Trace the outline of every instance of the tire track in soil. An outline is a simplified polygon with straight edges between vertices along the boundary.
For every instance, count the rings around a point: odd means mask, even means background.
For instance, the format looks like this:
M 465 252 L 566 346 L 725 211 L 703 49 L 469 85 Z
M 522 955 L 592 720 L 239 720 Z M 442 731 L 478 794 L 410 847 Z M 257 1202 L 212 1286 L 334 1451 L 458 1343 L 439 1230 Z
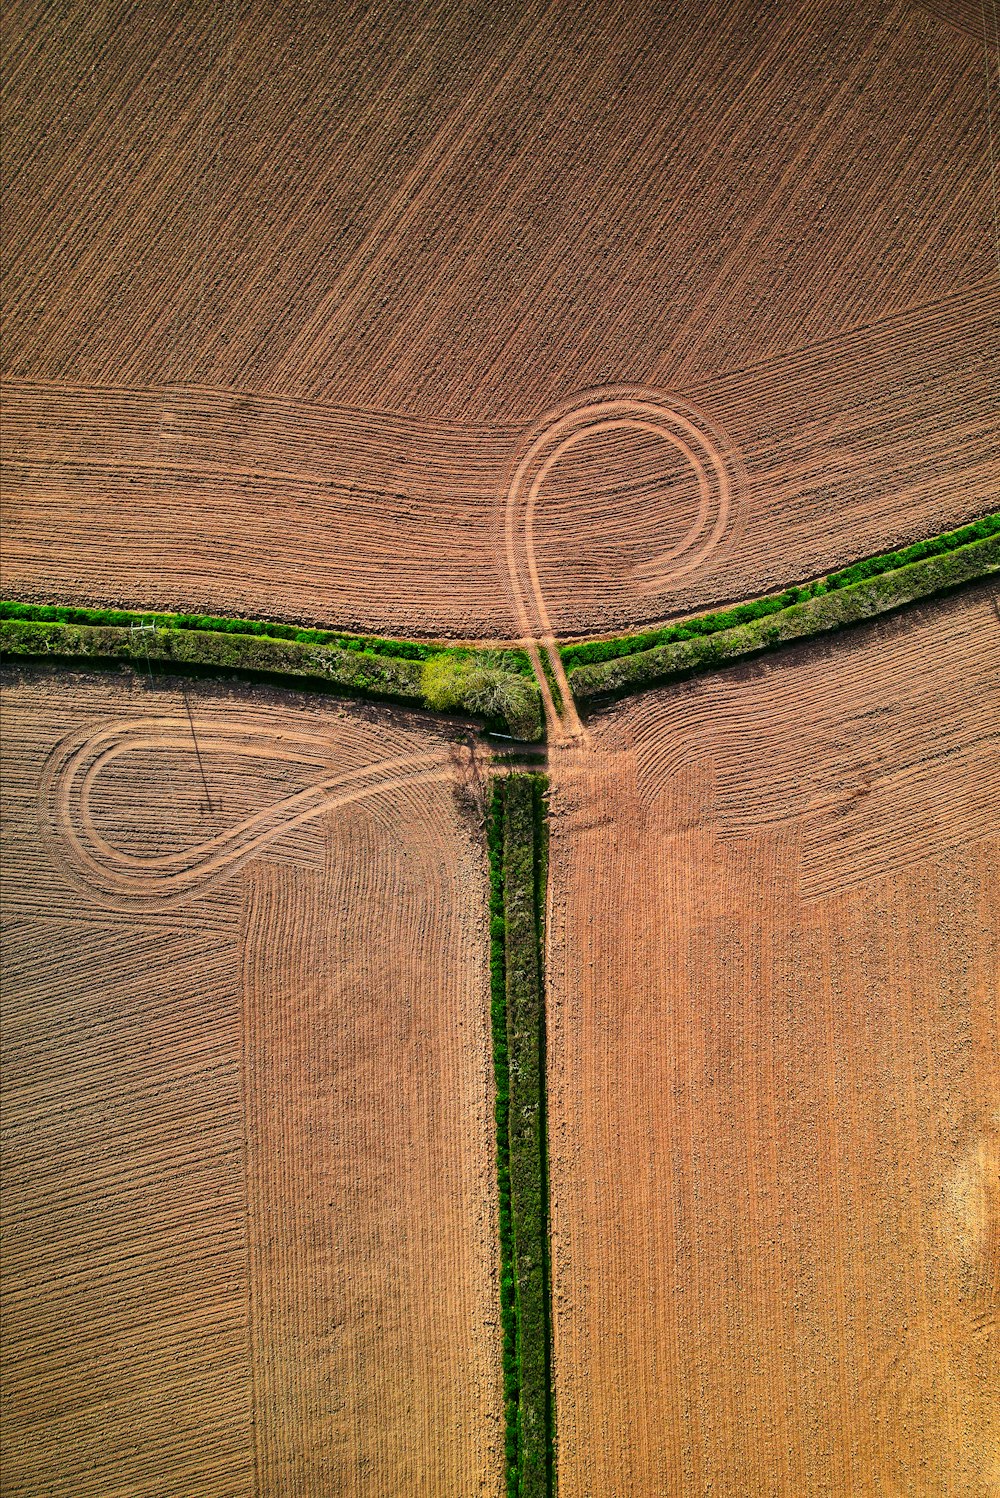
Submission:
M 411 785 L 425 785 L 454 778 L 454 756 L 442 751 L 396 757 L 361 768 L 329 775 L 216 835 L 170 853 L 140 856 L 124 852 L 105 839 L 96 824 L 91 802 L 97 781 L 115 760 L 132 753 L 191 749 L 192 724 L 185 716 L 118 721 L 87 732 L 81 743 L 72 739 L 57 748 L 46 767 L 41 792 L 44 808 L 42 822 L 51 846 L 67 871 L 111 908 L 122 912 L 170 908 L 231 875 L 248 859 L 279 837 L 336 809 Z M 204 756 L 249 756 L 270 762 L 327 764 L 320 737 L 275 730 L 271 737 L 259 726 L 248 739 L 234 722 L 231 728 L 212 720 L 197 725 L 199 747 Z
M 463 992 L 486 981 L 484 953 L 462 968 L 455 941 L 483 934 L 441 920 L 465 874 L 434 788 L 409 782 L 380 815 L 372 802 L 332 825 L 325 868 L 311 871 L 265 863 L 251 865 L 246 887 L 242 956 L 246 1049 L 248 1237 L 252 1271 L 249 1309 L 257 1377 L 255 1426 L 261 1498 L 333 1492 L 351 1497 L 422 1490 L 490 1495 L 500 1452 L 489 1415 L 497 1406 L 495 1224 L 484 1187 L 457 1142 L 473 1128 L 478 1165 L 492 1169 L 491 1117 L 477 1047 L 486 1039 L 485 1008 L 474 1017 L 460 1008 Z M 400 952 L 385 953 L 378 935 L 387 899 L 406 940 Z M 476 1063 L 470 1064 L 470 1030 L 476 1038 Z
M 512 464 L 503 507 L 503 546 L 511 599 L 522 636 L 520 642 L 531 657 L 543 699 L 550 739 L 555 743 L 589 740 L 587 731 L 579 718 L 559 652 L 539 570 L 535 540 L 535 513 L 546 479 L 559 460 L 579 445 L 607 433 L 631 430 L 657 437 L 674 448 L 696 476 L 699 508 L 680 541 L 640 565 L 634 578 L 642 595 L 656 593 L 697 571 L 721 544 L 734 542 L 740 517 L 742 468 L 728 440 L 711 423 L 705 414 L 679 397 L 628 387 L 608 387 L 575 395 L 542 417 L 525 439 Z M 613 524 L 629 514 L 629 497 L 607 505 L 605 512 Z M 541 660 L 543 651 L 561 700 L 558 706 Z
M 17 854 L 36 869 L 28 897 L 62 885 L 49 853 L 75 858 L 59 831 L 43 832 L 64 788 L 80 847 L 101 869 L 75 868 L 79 920 L 16 918 L 4 997 L 5 1127 L 4 1255 L 8 1412 L 5 1470 L 65 1495 L 235 1493 L 274 1498 L 444 1491 L 494 1498 L 500 1475 L 498 1316 L 484 859 L 453 793 L 473 775 L 463 748 L 403 717 L 247 690 L 204 691 L 192 705 L 218 804 L 215 823 L 198 820 L 190 727 L 175 689 L 167 713 L 132 678 L 76 675 L 70 701 L 60 677 L 19 673 L 5 698 L 4 766 Z M 180 760 L 189 781 L 178 803 L 164 805 L 160 775 Z M 214 834 L 173 852 L 183 816 Z M 178 920 L 146 913 L 179 894 L 193 901 Z M 92 773 L 89 835 L 80 814 L 87 772 Z
M 798 656 L 616 706 L 590 722 L 594 741 L 575 778 L 554 777 L 551 1119 L 560 1485 L 569 1494 L 819 1492 L 993 1491 L 996 1418 L 989 1302 L 997 1281 L 995 1192 L 987 1186 L 995 1136 L 996 943 L 991 941 L 997 846 L 985 821 L 995 801 L 996 619 L 983 588 L 840 643 L 823 657 Z

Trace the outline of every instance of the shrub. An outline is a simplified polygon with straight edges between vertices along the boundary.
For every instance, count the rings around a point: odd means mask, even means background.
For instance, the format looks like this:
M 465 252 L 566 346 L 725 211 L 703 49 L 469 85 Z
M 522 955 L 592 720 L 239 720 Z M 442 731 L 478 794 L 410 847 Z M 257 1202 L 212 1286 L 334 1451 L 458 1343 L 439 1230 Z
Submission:
M 544 998 L 542 984 L 542 913 L 545 898 L 546 856 L 543 777 L 517 774 L 493 781 L 487 831 L 490 874 L 491 1010 L 495 1077 L 500 1240 L 506 1476 L 508 1498 L 549 1498 L 553 1491 L 553 1433 L 546 1148 Z
M 523 675 L 503 668 L 502 659 L 490 653 L 456 653 L 438 655 L 426 661 L 422 669 L 422 685 L 426 705 L 440 711 L 463 711 L 486 719 L 487 723 L 501 725 L 516 737 L 532 740 L 541 736 L 541 710 L 538 689 L 534 682 Z
M 260 621 L 195 614 L 142 612 L 120 609 L 32 603 L 5 600 L 0 602 L 0 619 L 19 619 L 45 622 L 124 627 L 142 623 L 154 625 L 157 629 L 181 629 L 223 634 L 235 634 L 293 641 L 297 643 L 328 646 L 341 650 L 419 661 L 428 660 L 436 656 L 469 653 L 444 644 L 351 634 L 272 621 Z M 498 663 L 502 669 L 533 677 L 533 669 L 525 651 L 511 649 L 496 653 Z
M 421 662 L 304 645 L 294 641 L 177 628 L 155 629 L 142 633 L 116 625 L 80 625 L 9 618 L 0 623 L 0 648 L 5 654 L 77 659 L 98 664 L 133 660 L 140 668 L 161 668 L 197 674 L 222 671 L 344 693 L 422 705 Z
M 504 930 L 504 997 L 506 1009 L 509 1174 L 513 1235 L 513 1274 L 517 1356 L 517 1493 L 520 1498 L 547 1498 L 553 1487 L 553 1423 L 551 1377 L 550 1273 L 548 1241 L 544 999 L 542 976 L 542 914 L 545 896 L 546 854 L 543 826 L 545 781 L 541 776 L 514 774 L 503 785 L 502 877 Z
M 134 659 L 141 667 L 169 661 L 175 669 L 233 671 L 285 680 L 292 686 L 312 682 L 353 695 L 406 702 L 476 715 L 517 737 L 531 740 L 541 737 L 541 704 L 534 678 L 520 670 L 527 657 L 521 652 L 475 652 L 447 647 L 414 645 L 403 654 L 364 648 L 364 637 L 341 637 L 322 632 L 189 615 L 141 615 L 118 611 L 8 602 L 0 603 L 0 626 L 6 630 L 4 650 L 11 654 L 85 657 L 94 662 Z M 372 641 L 382 648 L 401 642 Z M 203 626 L 188 629 L 183 620 Z M 142 632 L 132 626 L 146 624 Z
M 509 1125 L 510 1083 L 507 1024 L 503 871 L 504 824 L 504 782 L 498 779 L 493 782 L 487 826 L 487 845 L 490 875 L 490 947 L 491 1023 L 496 1094 L 495 1110 L 501 1276 L 500 1282 L 503 1385 L 505 1416 L 505 1444 L 508 1495 L 517 1498 L 519 1483 L 518 1403 L 519 1387 L 513 1215 L 511 1201 Z

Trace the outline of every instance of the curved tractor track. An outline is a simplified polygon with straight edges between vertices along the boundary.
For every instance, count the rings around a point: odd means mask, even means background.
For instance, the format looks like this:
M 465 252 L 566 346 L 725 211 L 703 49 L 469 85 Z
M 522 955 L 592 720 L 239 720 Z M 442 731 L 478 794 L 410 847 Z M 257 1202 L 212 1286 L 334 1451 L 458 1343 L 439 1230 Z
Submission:
M 344 772 L 329 774 L 329 748 L 320 737 L 275 732 L 274 738 L 260 730 L 250 739 L 235 727 L 204 722 L 197 727 L 199 749 L 205 756 L 243 756 L 315 765 L 328 771 L 323 778 L 221 832 L 170 853 L 147 856 L 130 855 L 108 841 L 98 828 L 93 805 L 94 790 L 102 775 L 120 758 L 129 754 L 191 749 L 191 724 L 182 716 L 116 721 L 61 743 L 49 762 L 41 790 L 46 812 L 41 821 L 54 852 L 69 876 L 110 908 L 128 912 L 174 907 L 233 874 L 243 862 L 295 828 L 332 811 L 395 789 L 450 780 L 455 774 L 454 755 L 442 751 L 393 758 Z
M 545 707 L 549 736 L 553 742 L 585 741 L 587 735 L 574 705 L 544 593 L 536 554 L 535 515 L 545 482 L 555 465 L 578 445 L 610 433 L 630 430 L 660 439 L 675 449 L 696 478 L 698 509 L 681 539 L 635 568 L 631 581 L 647 597 L 695 572 L 716 549 L 735 540 L 743 485 L 743 468 L 729 440 L 697 407 L 675 395 L 621 385 L 580 394 L 548 412 L 529 432 L 513 462 L 504 503 L 504 552 L 513 604 L 523 646 L 532 658 Z M 627 501 L 607 504 L 610 515 L 627 506 Z

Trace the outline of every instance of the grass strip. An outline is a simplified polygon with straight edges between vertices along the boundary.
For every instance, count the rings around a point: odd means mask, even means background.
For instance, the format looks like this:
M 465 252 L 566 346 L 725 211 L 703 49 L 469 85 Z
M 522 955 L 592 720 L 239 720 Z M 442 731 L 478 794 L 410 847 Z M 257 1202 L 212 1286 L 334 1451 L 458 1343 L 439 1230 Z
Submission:
M 90 664 L 134 663 L 138 668 L 157 668 L 193 674 L 229 673 L 356 697 L 406 703 L 438 711 L 466 713 L 483 721 L 490 728 L 530 742 L 542 738 L 541 699 L 533 677 L 509 666 L 514 653 L 416 646 L 427 655 L 400 655 L 270 634 L 183 627 L 176 620 L 190 616 L 159 616 L 0 602 L 0 655 L 58 660 L 84 660 Z M 46 619 L 45 613 L 85 615 L 86 620 Z M 117 622 L 92 622 L 91 615 L 114 614 Z
M 903 549 L 867 558 L 817 580 L 740 604 L 726 610 L 698 616 L 655 630 L 614 639 L 584 642 L 563 647 L 560 653 L 567 670 L 620 658 L 626 655 L 644 653 L 657 647 L 730 630 L 785 611 L 792 607 L 925 560 L 943 556 L 1000 535 L 1000 516 L 1000 512 L 986 516 L 959 529 L 917 542 Z
M 549 686 L 550 690 L 557 713 L 561 715 L 564 710 L 562 691 L 554 673 L 548 652 L 543 646 L 538 646 L 538 653 L 539 659 L 543 673 Z
M 516 1449 L 516 1468 L 508 1467 L 508 1492 L 520 1498 L 550 1498 L 554 1488 L 553 1413 L 551 1378 L 551 1317 L 546 1134 L 544 993 L 542 962 L 542 930 L 546 860 L 543 824 L 546 780 L 536 774 L 513 774 L 504 781 L 502 866 L 507 1066 L 508 1085 L 507 1128 L 513 1258 L 514 1315 L 516 1330 L 516 1429 L 512 1441 L 508 1425 L 508 1449 Z
M 0 618 L 100 626 L 128 626 L 143 623 L 162 629 L 172 628 L 288 640 L 303 644 L 330 646 L 340 649 L 421 661 L 440 656 L 464 657 L 477 654 L 473 649 L 430 642 L 402 640 L 292 625 L 278 622 L 193 614 L 155 612 L 0 600 Z M 502 662 L 502 668 L 532 677 L 533 669 L 527 653 L 517 648 L 491 652 Z
M 500 1275 L 503 1387 L 505 1418 L 505 1472 L 508 1498 L 518 1498 L 520 1469 L 518 1411 L 520 1382 L 518 1366 L 514 1236 L 511 1193 L 509 1124 L 510 1084 L 507 1019 L 503 861 L 504 839 L 504 779 L 497 777 L 492 783 L 487 830 L 490 878 L 490 948 L 491 1022 L 494 1060 L 496 1148 L 499 1208 Z
M 490 871 L 491 1014 L 495 1078 L 505 1425 L 506 1490 L 509 1498 L 550 1498 L 554 1491 L 554 1413 L 551 1374 L 551 1315 L 546 1134 L 543 930 L 547 863 L 546 778 L 533 773 L 494 778 L 490 800 L 487 836 Z
M 829 587 L 734 626 L 696 631 L 691 620 L 684 635 L 677 628 L 666 643 L 571 668 L 568 679 L 575 697 L 581 702 L 600 697 L 620 696 L 697 672 L 715 669 L 809 637 L 858 624 L 1000 570 L 1000 534 L 993 532 L 966 545 Z M 705 618 L 725 619 L 724 615 Z

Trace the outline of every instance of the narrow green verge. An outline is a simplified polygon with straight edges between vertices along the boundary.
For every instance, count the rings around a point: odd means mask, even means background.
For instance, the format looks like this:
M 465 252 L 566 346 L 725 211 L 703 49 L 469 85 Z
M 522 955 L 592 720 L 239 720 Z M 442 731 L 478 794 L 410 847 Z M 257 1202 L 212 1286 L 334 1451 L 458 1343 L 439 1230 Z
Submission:
M 473 653 L 470 649 L 425 641 L 404 640 L 307 627 L 279 622 L 181 613 L 168 613 L 70 605 L 40 604 L 3 599 L 0 603 L 0 618 L 89 625 L 129 626 L 142 623 L 162 629 L 171 628 L 255 636 L 295 641 L 302 644 L 332 646 L 341 649 L 422 661 L 439 656 L 465 656 Z M 506 669 L 532 677 L 533 671 L 527 653 L 517 648 L 494 653 Z
M 582 702 L 598 697 L 619 696 L 694 673 L 724 666 L 808 637 L 858 624 L 1000 570 L 1000 535 L 992 534 L 962 546 L 896 567 L 828 585 L 826 591 L 815 591 L 799 601 L 766 611 L 735 626 L 698 629 L 699 620 L 675 628 L 668 642 L 570 669 L 568 678 L 575 697 Z M 728 616 L 704 616 L 717 622 Z M 859 569 L 879 559 L 857 564 Z M 855 572 L 848 568 L 838 579 Z
M 482 719 L 488 726 L 532 742 L 542 735 L 541 701 L 534 679 L 521 671 L 516 652 L 486 652 L 455 648 L 416 646 L 424 655 L 405 655 L 311 641 L 303 637 L 323 631 L 299 631 L 297 636 L 239 632 L 224 620 L 225 628 L 185 628 L 176 621 L 189 616 L 155 616 L 4 602 L 0 604 L 0 655 L 83 660 L 96 665 L 131 662 L 141 669 L 167 669 L 192 674 L 233 673 L 352 696 L 407 703 L 440 711 L 458 711 Z M 116 622 L 90 622 L 90 615 L 115 614 Z M 51 614 L 85 616 L 85 620 L 44 617 Z M 381 641 L 384 647 L 406 642 Z
M 693 617 L 659 629 L 613 639 L 584 642 L 563 647 L 560 653 L 567 670 L 645 652 L 657 647 L 736 628 L 784 611 L 791 607 L 927 559 L 946 556 L 978 542 L 987 542 L 1000 534 L 1000 511 L 955 530 L 917 542 L 903 549 L 867 558 L 812 582 L 787 588 L 782 592 L 751 600 L 728 609 Z M 956 564 L 956 571 L 961 571 L 962 564 Z
M 544 998 L 542 960 L 544 895 L 547 866 L 544 802 L 546 780 L 539 775 L 517 774 L 494 782 L 489 821 L 492 1025 L 496 1082 L 497 1153 L 500 1212 L 501 1285 L 507 1498 L 550 1498 L 554 1491 L 554 1424 L 551 1380 L 550 1271 L 548 1242 Z
M 519 1465 L 518 1426 L 519 1375 L 518 1371 L 514 1244 L 511 1196 L 509 1130 L 509 1062 L 507 1027 L 504 904 L 503 890 L 504 780 L 497 778 L 492 784 L 487 831 L 490 877 L 490 945 L 491 1021 L 494 1063 L 496 1144 L 499 1209 L 500 1273 L 503 1387 L 505 1419 L 505 1464 L 508 1498 L 517 1498 Z
M 548 684 L 557 713 L 561 713 L 565 710 L 560 686 L 553 671 L 547 650 L 539 645 L 538 655 L 542 670 Z

